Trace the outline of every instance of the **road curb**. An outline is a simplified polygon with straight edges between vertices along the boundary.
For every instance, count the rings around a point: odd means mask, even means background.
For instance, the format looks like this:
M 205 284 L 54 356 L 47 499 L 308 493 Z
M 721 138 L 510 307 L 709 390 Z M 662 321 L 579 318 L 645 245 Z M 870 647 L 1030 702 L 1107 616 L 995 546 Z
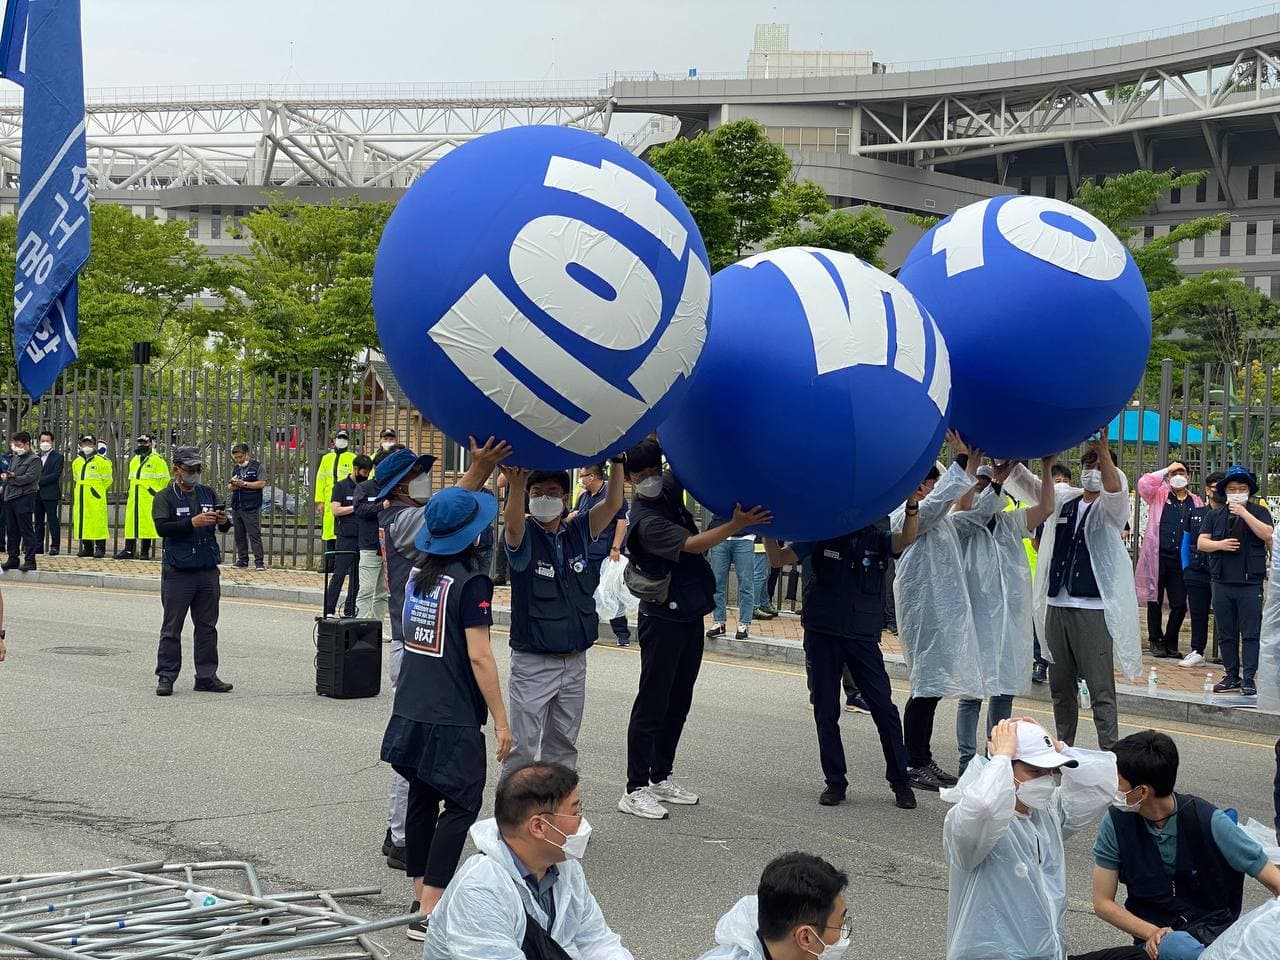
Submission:
M 1199 697 L 1167 692 L 1154 698 L 1147 695 L 1144 687 L 1117 685 L 1117 704 L 1121 716 L 1168 720 L 1225 729 L 1280 735 L 1280 714 L 1256 710 L 1224 707 L 1204 703 Z M 92 572 L 39 570 L 31 572 L 6 574 L 0 584 L 13 582 L 84 587 L 96 587 L 154 593 L 159 593 L 159 578 Z M 787 639 L 755 638 L 739 641 L 728 637 L 705 640 L 705 649 L 729 657 L 782 664 L 804 669 L 804 654 L 801 642 Z M 320 606 L 322 591 L 318 588 L 222 583 L 222 595 L 227 598 L 252 599 Z M 890 653 L 885 655 L 887 672 L 892 679 L 907 680 L 908 673 L 902 656 Z M 1048 704 L 1050 700 L 1047 686 L 1036 685 L 1020 697 Z M 493 611 L 495 625 L 508 626 L 511 621 L 509 608 L 494 606 Z M 613 640 L 613 634 L 608 622 L 600 622 L 600 639 Z

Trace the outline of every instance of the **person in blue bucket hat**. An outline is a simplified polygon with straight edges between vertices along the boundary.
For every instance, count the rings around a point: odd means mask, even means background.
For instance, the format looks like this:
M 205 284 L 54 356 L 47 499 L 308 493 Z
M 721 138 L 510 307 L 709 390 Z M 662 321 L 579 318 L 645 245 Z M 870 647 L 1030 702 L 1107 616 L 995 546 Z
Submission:
M 487 769 L 483 728 L 488 714 L 493 714 L 497 761 L 504 761 L 513 744 L 496 663 L 490 645 L 493 584 L 487 574 L 474 568 L 476 539 L 498 513 L 494 496 L 451 486 L 434 494 L 423 511 L 424 522 L 413 543 L 423 557 L 406 588 L 403 612 L 404 656 L 395 693 L 393 713 L 382 742 L 381 755 L 409 784 L 405 829 L 405 871 L 414 881 L 417 910 L 429 916 L 455 871 L 469 830 L 480 812 Z M 413 925 L 411 940 L 425 936 L 426 916 Z
M 1230 467 L 1218 485 L 1218 496 L 1226 504 L 1208 512 L 1205 516 L 1196 545 L 1198 550 L 1208 555 L 1213 587 L 1213 606 L 1225 676 L 1213 687 L 1216 693 L 1237 693 L 1247 696 L 1256 696 L 1255 676 L 1258 670 L 1264 582 L 1267 578 L 1267 549 L 1273 534 L 1272 518 L 1266 509 L 1251 500 L 1258 490 L 1257 480 L 1249 470 L 1239 465 Z

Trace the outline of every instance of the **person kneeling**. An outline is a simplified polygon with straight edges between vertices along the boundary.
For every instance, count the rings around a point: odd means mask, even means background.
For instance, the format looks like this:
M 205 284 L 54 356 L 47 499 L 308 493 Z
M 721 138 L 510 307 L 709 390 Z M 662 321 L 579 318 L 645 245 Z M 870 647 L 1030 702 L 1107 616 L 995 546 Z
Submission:
M 1066 955 L 1067 870 L 1064 840 L 1100 817 L 1110 804 L 1117 782 L 1114 754 L 1074 748 L 1053 740 L 1039 723 L 1024 718 L 999 721 L 988 745 L 989 760 L 975 758 L 955 789 L 942 792 L 943 800 L 959 800 L 945 816 L 943 840 L 950 871 L 947 960 L 1059 960 Z M 1061 771 L 1061 786 L 1054 778 Z
M 1113 807 L 1101 823 L 1094 848 L 1093 907 L 1096 915 L 1146 946 L 1147 955 L 1165 960 L 1193 960 L 1241 915 L 1244 875 L 1254 877 L 1275 896 L 1280 896 L 1280 869 L 1269 862 L 1263 849 L 1219 808 L 1196 796 L 1174 793 L 1179 760 L 1175 742 L 1165 734 L 1148 730 L 1128 736 L 1115 743 L 1119 786 Z M 1115 899 L 1119 882 L 1126 885 L 1127 896 L 1123 907 Z
M 588 887 L 581 862 L 592 829 L 583 814 L 576 772 L 557 763 L 533 762 L 511 771 L 497 786 L 494 818 L 475 823 L 469 836 L 480 852 L 467 860 L 457 872 L 431 916 L 423 960 L 523 960 L 527 957 L 590 957 L 594 960 L 635 960 L 608 925 Z
M 851 932 L 844 892 L 848 883 L 848 876 L 819 857 L 801 852 L 793 852 L 777 857 L 766 866 L 761 876 L 757 895 L 744 897 L 717 923 L 715 934 L 718 946 L 698 960 L 808 960 L 812 957 L 837 960 L 849 949 Z

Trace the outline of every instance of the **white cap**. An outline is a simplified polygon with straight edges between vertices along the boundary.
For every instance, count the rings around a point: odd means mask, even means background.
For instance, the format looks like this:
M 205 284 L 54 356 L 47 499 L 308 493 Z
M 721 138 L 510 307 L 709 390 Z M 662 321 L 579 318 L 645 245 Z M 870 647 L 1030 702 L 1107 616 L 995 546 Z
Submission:
M 977 468 L 976 475 L 979 477 L 984 477 L 988 479 L 993 479 L 993 470 L 991 466 L 986 464 L 983 464 Z
M 1079 762 L 1058 751 L 1055 742 L 1040 724 L 1030 721 L 1022 720 L 1013 725 L 1017 736 L 1015 759 L 1041 769 L 1054 769 L 1062 767 L 1076 768 Z

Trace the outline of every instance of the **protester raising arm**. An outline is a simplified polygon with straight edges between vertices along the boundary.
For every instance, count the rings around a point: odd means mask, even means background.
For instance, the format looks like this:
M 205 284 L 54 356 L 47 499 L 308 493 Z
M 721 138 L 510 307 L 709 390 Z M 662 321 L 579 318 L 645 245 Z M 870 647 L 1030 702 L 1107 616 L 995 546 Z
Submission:
M 470 463 L 467 470 L 457 482 L 457 486 L 475 492 L 481 491 L 487 483 L 495 468 L 510 455 L 512 448 L 509 443 L 490 437 L 483 446 L 479 445 L 475 437 L 469 437 Z
M 1033 533 L 1055 512 L 1055 490 L 1052 478 L 1052 469 L 1057 460 L 1056 454 L 1042 458 L 1039 497 L 1036 503 L 1026 509 L 1026 524 L 1028 532 Z
M 624 483 L 621 470 L 617 468 L 621 462 L 621 458 L 611 461 L 607 483 L 607 493 L 605 499 L 594 505 L 589 512 L 590 531 L 592 540 L 596 539 L 610 524 L 614 523 L 623 505 Z
M 739 503 L 734 509 L 731 519 L 726 523 L 687 538 L 682 547 L 682 552 L 698 554 L 702 554 L 732 536 L 738 535 L 750 527 L 767 525 L 772 522 L 772 515 L 770 511 L 758 506 L 745 511 Z
M 1006 835 L 1015 815 L 1016 795 L 1012 765 L 1017 746 L 1017 736 L 1011 720 L 1001 720 L 993 730 L 988 748 L 990 759 L 971 784 L 966 784 L 959 802 L 947 813 L 944 825 L 944 846 L 957 865 L 967 871 L 975 870 Z
M 513 551 L 519 551 L 524 539 L 526 520 L 526 493 L 528 481 L 532 471 L 524 468 L 502 466 L 502 476 L 507 479 L 508 493 L 503 513 L 504 527 L 504 534 L 507 546 Z

